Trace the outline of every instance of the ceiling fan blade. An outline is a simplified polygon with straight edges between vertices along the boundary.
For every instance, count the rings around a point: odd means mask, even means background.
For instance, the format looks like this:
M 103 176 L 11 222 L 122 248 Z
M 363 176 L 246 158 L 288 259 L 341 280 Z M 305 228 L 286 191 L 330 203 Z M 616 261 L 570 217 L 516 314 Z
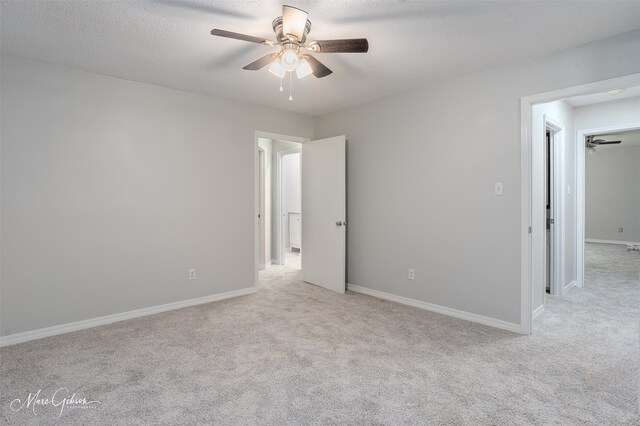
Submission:
M 250 42 L 261 44 L 267 44 L 270 42 L 262 38 L 252 36 L 219 29 L 213 29 L 211 32 L 212 35 L 240 40 Z
M 619 144 L 622 142 L 620 141 L 603 141 L 605 140 L 597 142 L 598 145 L 617 144 Z
M 255 61 L 243 67 L 243 69 L 248 70 L 258 70 L 272 63 L 278 56 L 278 54 L 274 53 L 275 54 L 270 54 L 266 55 Z
M 327 40 L 319 40 L 314 42 L 313 44 L 317 45 L 317 53 L 364 53 L 368 52 L 369 46 L 367 38 L 359 38 L 357 39 L 349 39 Z
M 294 35 L 299 41 L 303 41 L 305 33 L 305 28 L 308 15 L 306 11 L 287 5 L 283 5 L 283 12 L 282 19 L 283 27 L 282 27 L 284 35 Z
M 308 62 L 312 70 L 313 75 L 318 78 L 321 78 L 329 75 L 333 72 L 331 70 L 315 58 L 309 55 L 304 55 L 304 57 Z

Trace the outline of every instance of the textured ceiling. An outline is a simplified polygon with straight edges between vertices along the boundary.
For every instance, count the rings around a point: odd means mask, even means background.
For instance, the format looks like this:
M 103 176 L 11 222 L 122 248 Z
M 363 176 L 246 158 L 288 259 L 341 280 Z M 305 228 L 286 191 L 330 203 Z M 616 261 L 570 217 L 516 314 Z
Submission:
M 503 1 L 291 1 L 287 3 L 308 11 L 313 26 L 308 39 L 367 37 L 370 43 L 369 54 L 317 54 L 335 73 L 321 80 L 311 77 L 294 81 L 294 101 L 278 92 L 279 79 L 266 71 L 243 71 L 241 67 L 275 49 L 264 46 L 210 36 L 210 30 L 215 27 L 272 39 L 271 21 L 281 14 L 281 1 L 156 0 L 152 1 L 1 1 L 1 48 L 3 52 L 118 77 L 315 115 L 321 114 L 398 92 L 435 83 L 460 75 L 545 54 L 636 29 L 640 27 L 640 1 L 591 1 L 587 2 Z

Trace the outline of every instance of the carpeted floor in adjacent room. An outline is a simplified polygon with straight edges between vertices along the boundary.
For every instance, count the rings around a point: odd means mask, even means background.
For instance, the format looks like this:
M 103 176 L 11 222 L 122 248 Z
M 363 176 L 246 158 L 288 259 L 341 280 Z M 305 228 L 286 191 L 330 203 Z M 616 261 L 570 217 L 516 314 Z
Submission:
M 262 283 L 257 294 L 141 318 L 3 348 L 0 352 L 0 421 L 9 424 L 90 424 L 121 425 L 144 424 L 186 425 L 205 424 L 241 425 L 366 424 L 422 424 L 473 425 L 550 424 L 639 425 L 640 419 L 636 413 L 638 380 L 639 253 L 626 251 L 622 245 L 588 245 L 585 289 L 572 289 L 565 298 L 549 298 L 546 314 L 537 320 L 533 336 L 523 336 L 350 292 L 341 296 L 300 281 L 300 270 L 276 266 L 261 274 Z M 27 410 L 11 411 L 9 402 L 40 390 L 49 395 L 61 386 L 101 403 L 85 409 L 67 407 L 58 421 L 52 407 L 37 408 L 38 416 Z

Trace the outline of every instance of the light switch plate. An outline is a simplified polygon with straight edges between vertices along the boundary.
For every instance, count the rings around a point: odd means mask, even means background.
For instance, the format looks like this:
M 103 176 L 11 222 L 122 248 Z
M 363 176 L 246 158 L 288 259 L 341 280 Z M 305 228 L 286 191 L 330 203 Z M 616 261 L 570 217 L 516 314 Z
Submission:
M 503 195 L 503 183 L 501 182 L 495 182 L 495 189 L 494 191 L 495 195 Z

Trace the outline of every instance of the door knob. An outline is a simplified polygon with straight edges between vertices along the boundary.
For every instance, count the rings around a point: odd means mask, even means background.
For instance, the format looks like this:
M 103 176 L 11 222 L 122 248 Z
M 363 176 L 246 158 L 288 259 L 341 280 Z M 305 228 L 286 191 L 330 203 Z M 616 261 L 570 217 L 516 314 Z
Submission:
M 337 221 L 336 224 L 337 227 L 346 226 L 346 222 L 341 221 Z

